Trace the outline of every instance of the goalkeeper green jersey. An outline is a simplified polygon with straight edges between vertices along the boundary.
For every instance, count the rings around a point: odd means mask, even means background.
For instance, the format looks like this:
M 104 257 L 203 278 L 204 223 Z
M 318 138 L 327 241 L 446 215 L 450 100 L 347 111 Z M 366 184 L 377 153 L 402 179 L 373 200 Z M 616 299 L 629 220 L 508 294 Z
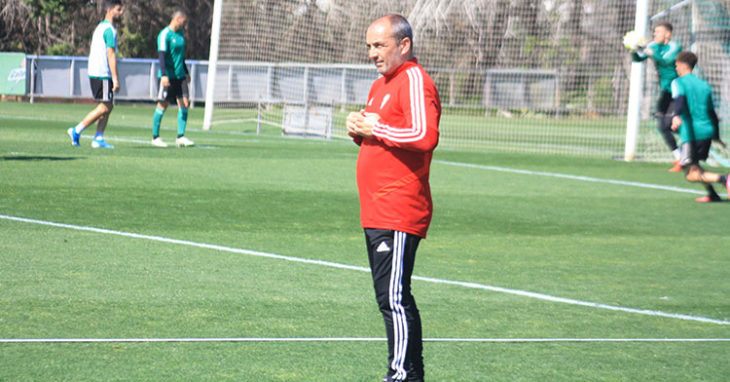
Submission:
M 158 45 L 158 52 L 165 52 L 165 71 L 160 70 L 158 74 L 159 78 L 165 75 L 172 79 L 185 79 L 188 73 L 185 64 L 185 38 L 182 29 L 174 32 L 168 25 L 159 33 L 157 41 Z
M 683 143 L 701 140 L 711 139 L 715 137 L 715 127 L 711 118 L 711 112 L 714 116 L 714 107 L 712 99 L 711 88 L 709 84 L 691 73 L 674 79 L 671 85 L 673 99 L 683 95 L 686 99 L 686 106 L 681 114 L 682 124 L 679 129 L 680 137 Z
M 651 57 L 647 56 L 643 51 L 635 52 L 633 55 L 633 60 L 637 62 L 643 61 L 650 57 L 655 62 L 659 78 L 661 90 L 667 91 L 671 91 L 671 83 L 678 76 L 676 71 L 675 64 L 676 57 L 682 50 L 681 45 L 677 42 L 673 40 L 665 44 L 658 44 L 654 41 L 646 47 L 654 51 Z

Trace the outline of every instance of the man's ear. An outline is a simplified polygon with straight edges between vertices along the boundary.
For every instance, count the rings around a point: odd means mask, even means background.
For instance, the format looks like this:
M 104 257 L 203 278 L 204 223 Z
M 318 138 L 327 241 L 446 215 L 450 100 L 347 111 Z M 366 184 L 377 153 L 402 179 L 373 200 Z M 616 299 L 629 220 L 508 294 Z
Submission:
M 406 55 L 411 49 L 411 39 L 407 37 L 405 37 L 400 41 L 399 45 L 400 51 L 402 55 Z

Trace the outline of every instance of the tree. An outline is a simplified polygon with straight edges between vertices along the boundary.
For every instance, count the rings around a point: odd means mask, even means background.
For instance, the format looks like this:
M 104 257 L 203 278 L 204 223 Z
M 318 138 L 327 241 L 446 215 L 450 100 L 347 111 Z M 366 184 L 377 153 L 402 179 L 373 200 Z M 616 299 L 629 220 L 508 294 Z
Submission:
M 7 0 L 0 3 L 0 51 L 30 51 L 31 48 L 23 37 L 29 34 L 32 27 L 32 21 L 30 17 L 31 9 L 29 5 L 19 0 Z
M 103 2 L 84 0 L 5 0 L 0 3 L 0 50 L 11 51 L 20 51 L 32 54 L 59 55 L 87 55 L 93 30 L 97 24 L 103 17 Z M 187 30 L 187 54 L 189 58 L 206 59 L 208 55 L 213 0 L 161 0 L 153 1 L 125 2 L 123 19 L 118 29 L 119 41 L 119 56 L 124 57 L 157 57 L 156 37 L 158 32 L 169 22 L 174 7 L 180 7 L 190 15 Z
M 85 25 L 77 21 L 87 19 L 94 14 L 94 9 L 86 0 L 6 0 L 0 11 L 0 23 L 4 25 L 5 34 L 0 34 L 0 47 L 4 50 L 21 51 L 37 54 L 76 54 L 80 51 L 79 45 L 87 31 Z

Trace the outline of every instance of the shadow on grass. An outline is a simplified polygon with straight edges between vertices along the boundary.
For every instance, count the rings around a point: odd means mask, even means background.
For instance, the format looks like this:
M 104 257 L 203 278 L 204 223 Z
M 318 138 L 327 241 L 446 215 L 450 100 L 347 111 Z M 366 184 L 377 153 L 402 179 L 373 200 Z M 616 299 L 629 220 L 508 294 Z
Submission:
M 84 159 L 80 157 L 71 157 L 49 156 L 36 156 L 18 155 L 16 156 L 6 156 L 0 157 L 2 160 L 9 161 L 66 161 Z

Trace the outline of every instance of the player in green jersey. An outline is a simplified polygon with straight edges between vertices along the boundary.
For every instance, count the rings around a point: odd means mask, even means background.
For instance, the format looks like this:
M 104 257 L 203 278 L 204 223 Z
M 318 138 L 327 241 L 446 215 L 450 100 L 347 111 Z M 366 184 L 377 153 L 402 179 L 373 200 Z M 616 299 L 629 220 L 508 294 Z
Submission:
M 174 102 L 178 104 L 177 133 L 176 146 L 181 147 L 191 146 L 195 143 L 184 136 L 185 134 L 188 116 L 189 100 L 189 92 L 188 88 L 190 80 L 189 72 L 185 63 L 185 37 L 183 31 L 188 18 L 184 10 L 176 10 L 172 16 L 170 24 L 161 31 L 158 36 L 158 53 L 160 69 L 158 73 L 160 81 L 158 101 L 153 120 L 153 136 L 152 145 L 160 147 L 168 146 L 160 137 L 160 125 L 165 112 L 170 102 Z
M 710 85 L 706 82 L 691 73 L 697 62 L 697 56 L 691 52 L 681 52 L 676 58 L 676 69 L 679 77 L 672 82 L 671 86 L 675 107 L 676 116 L 672 119 L 672 130 L 679 131 L 682 148 L 681 163 L 687 181 L 703 183 L 708 192 L 708 196 L 695 199 L 699 202 L 721 201 L 711 184 L 718 182 L 727 188 L 730 196 L 730 186 L 727 174 L 721 175 L 704 170 L 698 162 L 707 160 L 712 140 L 720 141 L 719 130 L 719 120 L 714 108 Z
M 657 70 L 661 92 L 657 105 L 657 110 L 656 114 L 658 122 L 658 129 L 672 153 L 675 160 L 675 165 L 669 171 L 676 172 L 681 171 L 681 166 L 679 165 L 680 153 L 677 143 L 671 128 L 671 119 L 673 114 L 673 108 L 670 85 L 673 80 L 677 77 L 677 73 L 675 69 L 675 60 L 677 55 L 681 50 L 680 44 L 672 39 L 673 26 L 667 22 L 659 22 L 654 29 L 653 41 L 643 51 L 635 51 L 632 53 L 633 61 L 638 62 L 651 58 L 654 62 Z

